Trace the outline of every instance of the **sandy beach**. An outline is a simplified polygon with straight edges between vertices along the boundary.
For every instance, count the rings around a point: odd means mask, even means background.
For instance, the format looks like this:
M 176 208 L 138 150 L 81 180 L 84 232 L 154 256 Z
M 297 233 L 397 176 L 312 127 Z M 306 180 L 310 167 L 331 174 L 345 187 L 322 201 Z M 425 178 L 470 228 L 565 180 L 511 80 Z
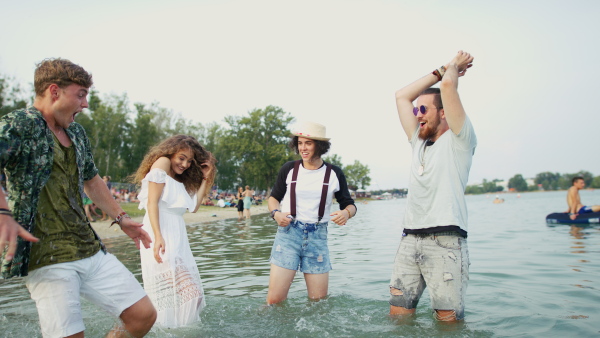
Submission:
M 193 224 L 207 222 L 224 219 L 238 218 L 237 208 L 211 208 L 209 209 L 201 207 L 197 213 L 189 213 L 184 214 L 184 219 L 187 224 Z M 117 225 L 110 227 L 112 220 L 102 222 L 98 221 L 90 223 L 101 239 L 125 235 Z M 262 205 L 255 206 L 253 205 L 250 210 L 252 216 L 269 212 L 267 204 L 263 203 Z M 133 219 L 139 222 L 142 222 L 143 216 L 138 217 L 133 217 Z

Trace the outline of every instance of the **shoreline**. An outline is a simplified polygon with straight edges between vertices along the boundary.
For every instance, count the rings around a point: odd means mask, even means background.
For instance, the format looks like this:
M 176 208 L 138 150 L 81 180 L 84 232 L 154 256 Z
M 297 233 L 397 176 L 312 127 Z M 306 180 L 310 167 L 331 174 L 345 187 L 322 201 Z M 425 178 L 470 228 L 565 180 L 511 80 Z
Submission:
M 192 213 L 188 212 L 184 214 L 184 220 L 186 225 L 201 223 L 205 223 L 225 219 L 237 219 L 238 215 L 237 208 L 233 208 L 229 207 L 225 208 L 214 208 L 206 209 L 201 206 L 197 213 Z M 121 236 L 127 236 L 117 225 L 110 227 L 112 220 L 99 222 L 101 221 L 90 222 L 91 225 L 101 239 L 116 237 Z M 267 213 L 269 212 L 267 202 L 260 205 L 253 205 L 250 209 L 251 216 Z M 140 223 L 143 221 L 143 216 L 136 216 L 131 218 Z

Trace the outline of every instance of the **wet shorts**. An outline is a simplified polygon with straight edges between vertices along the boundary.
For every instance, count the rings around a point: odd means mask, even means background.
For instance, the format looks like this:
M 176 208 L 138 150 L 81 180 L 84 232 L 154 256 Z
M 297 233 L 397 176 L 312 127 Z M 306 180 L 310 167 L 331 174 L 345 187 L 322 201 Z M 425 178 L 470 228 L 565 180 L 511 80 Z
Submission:
M 591 207 L 587 206 L 583 206 L 578 212 L 579 214 L 592 213 L 593 211 Z
M 429 288 L 432 308 L 436 310 L 454 310 L 457 319 L 462 319 L 464 315 L 464 300 L 469 277 L 468 272 L 469 262 L 468 255 L 467 240 L 454 232 L 423 235 L 408 234 L 402 237 L 396 256 L 390 284 L 390 290 L 391 294 L 390 305 L 411 309 L 415 309 L 426 286 Z M 399 295 L 395 294 L 394 289 L 400 290 L 403 294 Z
M 80 295 L 93 303 L 98 305 L 117 318 L 122 312 L 147 295 L 140 284 L 130 271 L 113 255 L 100 250 L 95 256 L 76 261 L 56 264 L 43 267 L 30 272 L 26 279 L 26 285 L 37 307 L 43 337 L 65 337 L 85 330 L 81 312 Z
M 328 230 L 326 222 L 318 225 L 311 223 L 304 223 L 296 220 L 292 222 L 286 227 L 278 226 L 278 229 L 271 253 L 270 262 L 275 265 L 281 267 L 291 270 L 298 270 L 305 273 L 316 274 L 328 273 L 332 268 L 330 261 L 327 239 Z

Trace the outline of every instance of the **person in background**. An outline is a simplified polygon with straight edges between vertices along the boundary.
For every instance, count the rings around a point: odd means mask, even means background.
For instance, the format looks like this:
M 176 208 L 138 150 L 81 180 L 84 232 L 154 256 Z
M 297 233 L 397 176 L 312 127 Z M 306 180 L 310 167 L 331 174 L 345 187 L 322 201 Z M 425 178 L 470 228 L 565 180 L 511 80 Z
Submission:
M 395 260 L 390 283 L 390 316 L 415 314 L 416 307 L 424 290 L 428 286 L 432 306 L 437 319 L 441 321 L 455 321 L 464 318 L 464 304 L 467 285 L 469 264 L 467 242 L 467 209 L 464 193 L 477 141 L 473 127 L 464 109 L 458 94 L 458 79 L 471 67 L 474 58 L 468 53 L 459 51 L 450 62 L 396 92 L 396 101 L 399 119 L 412 147 L 412 160 L 402 239 Z M 440 88 L 431 88 L 440 81 Z M 416 108 L 412 105 L 416 99 Z
M 106 175 L 102 177 L 102 179 L 105 183 L 110 191 L 112 191 L 112 183 L 110 182 L 111 178 L 111 177 Z M 109 218 L 105 211 L 103 209 L 102 211 L 102 219 L 101 217 L 100 221 L 107 221 Z M 111 193 L 112 195 L 112 192 Z
M 583 177 L 577 176 L 572 179 L 572 186 L 568 189 L 567 194 L 567 203 L 569 208 L 567 212 L 568 212 L 571 220 L 575 220 L 578 215 L 581 214 L 596 212 L 600 212 L 600 205 L 584 206 L 581 202 L 579 191 L 585 187 L 585 182 Z
M 199 320 L 199 315 L 206 303 L 199 271 L 189 243 L 183 214 L 187 211 L 196 212 L 199 208 L 203 199 L 208 193 L 214 181 L 216 170 L 216 161 L 211 152 L 207 151 L 194 137 L 185 135 L 176 135 L 165 140 L 150 150 L 143 160 L 134 177 L 134 183 L 141 183 L 141 190 L 138 197 L 140 201 L 139 208 L 146 209 L 142 227 L 149 233 L 152 240 L 152 247 L 140 250 L 142 274 L 145 289 L 157 310 L 157 325 L 170 328 L 189 325 Z
M 237 194 L 236 196 L 238 200 L 237 208 L 238 214 L 238 220 L 242 220 L 244 216 L 243 214 L 244 208 L 244 198 L 243 193 L 244 195 L 244 190 L 241 186 L 239 187 L 238 188 Z
M 92 200 L 84 193 L 83 196 L 83 200 L 84 208 L 86 216 L 90 222 L 96 222 L 96 220 L 92 217 L 91 210 L 92 205 L 94 204 Z
M 247 184 L 245 187 L 245 191 L 243 193 L 244 198 L 243 203 L 244 207 L 244 211 L 246 219 L 250 219 L 251 215 L 250 210 L 252 203 L 252 198 L 254 194 L 254 191 L 250 190 L 250 188 Z
M 0 119 L 0 167 L 7 175 L 9 188 L 6 198 L 0 195 L 0 251 L 2 255 L 2 278 L 26 276 L 25 283 L 38 310 L 41 332 L 44 337 L 83 337 L 85 328 L 80 303 L 81 296 L 120 319 L 122 323 L 108 334 L 112 337 L 142 337 L 150 330 L 156 318 L 156 311 L 137 279 L 116 257 L 109 253 L 99 237 L 93 230 L 85 213 L 82 197 L 84 192 L 104 210 L 139 247 L 141 242 L 147 248 L 150 244 L 150 238 L 139 223 L 132 220 L 112 198 L 94 163 L 89 140 L 82 125 L 74 122 L 76 115 L 88 106 L 87 96 L 93 77 L 81 67 L 65 59 L 45 59 L 37 65 L 34 78 L 35 97 L 33 106 L 11 112 Z
M 267 304 L 276 304 L 285 300 L 297 270 L 303 271 L 309 298 L 315 300 L 326 298 L 328 291 L 329 271 L 332 269 L 327 241 L 328 224 L 330 220 L 339 225 L 345 225 L 348 220 L 355 215 L 357 210 L 348 188 L 344 174 L 339 167 L 324 162 L 321 157 L 328 152 L 331 144 L 326 136 L 326 127 L 318 123 L 308 122 L 299 126 L 291 138 L 290 147 L 301 156 L 301 160 L 285 163 L 280 170 L 268 202 L 269 210 L 278 227 L 270 258 L 271 264 L 267 300 Z M 331 211 L 333 196 L 338 201 L 340 210 Z

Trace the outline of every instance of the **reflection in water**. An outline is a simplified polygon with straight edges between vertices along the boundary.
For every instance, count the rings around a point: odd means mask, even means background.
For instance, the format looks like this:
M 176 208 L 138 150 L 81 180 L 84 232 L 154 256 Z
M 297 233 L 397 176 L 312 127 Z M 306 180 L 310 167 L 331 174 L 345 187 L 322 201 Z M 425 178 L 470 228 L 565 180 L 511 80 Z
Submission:
M 569 233 L 570 233 L 573 238 L 580 240 L 585 240 L 587 237 L 583 227 L 575 225 L 571 225 Z M 583 241 L 574 241 L 572 246 L 570 247 L 573 249 L 585 249 L 585 242 Z M 575 254 L 583 254 L 587 252 L 584 250 L 572 250 L 571 252 Z
M 466 302 L 466 320 L 458 326 L 443 326 L 433 320 L 427 291 L 421 299 L 416 316 L 402 322 L 388 317 L 389 282 L 393 261 L 401 236 L 401 224 L 405 200 L 376 201 L 358 205 L 358 214 L 345 226 L 329 225 L 329 242 L 333 268 L 331 272 L 328 300 L 309 303 L 301 273 L 297 275 L 284 305 L 266 308 L 265 301 L 268 285 L 269 257 L 277 226 L 267 215 L 255 215 L 249 221 L 223 220 L 188 227 L 190 243 L 204 283 L 207 305 L 198 325 L 175 330 L 153 331 L 148 337 L 399 337 L 578 336 L 594 336 L 600 332 L 600 323 L 597 319 L 599 259 L 600 243 L 600 227 L 571 227 L 567 225 L 545 225 L 545 217 L 550 204 L 560 206 L 564 203 L 564 192 L 524 193 L 520 198 L 506 193 L 506 203 L 494 205 L 482 196 L 467 196 L 470 216 L 469 234 L 470 278 Z M 0 337 L 40 337 L 37 312 L 22 279 L 0 280 Z M 102 337 L 114 324 L 114 320 L 98 307 L 82 301 L 87 337 Z M 130 239 L 121 237 L 106 240 L 107 247 L 141 280 L 139 254 Z

